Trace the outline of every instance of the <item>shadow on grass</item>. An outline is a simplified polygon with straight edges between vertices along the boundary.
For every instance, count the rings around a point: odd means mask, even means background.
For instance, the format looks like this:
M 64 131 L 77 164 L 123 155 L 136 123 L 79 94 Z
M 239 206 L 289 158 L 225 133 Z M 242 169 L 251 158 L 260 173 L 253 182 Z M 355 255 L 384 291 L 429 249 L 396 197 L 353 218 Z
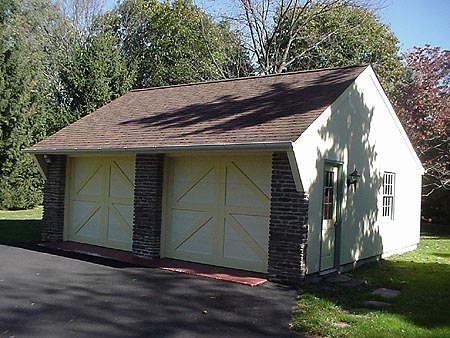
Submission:
M 385 314 L 394 314 L 401 317 L 407 322 L 421 328 L 433 330 L 445 327 L 449 327 L 450 309 L 447 302 L 450 297 L 450 290 L 449 286 L 450 274 L 449 265 L 436 263 L 420 263 L 400 261 L 382 261 L 377 263 L 369 264 L 354 271 L 353 276 L 357 278 L 362 278 L 368 281 L 367 285 L 352 288 L 324 282 L 303 287 L 300 291 L 300 295 L 308 294 L 318 299 L 330 302 L 342 308 L 347 313 L 359 313 L 358 309 L 365 308 L 364 301 L 374 300 L 386 302 L 392 304 L 382 309 Z M 378 288 L 388 288 L 401 291 L 400 295 L 393 299 L 384 299 L 371 293 Z M 380 328 L 384 322 L 379 322 Z
M 0 220 L 0 242 L 5 243 L 18 243 L 37 242 L 41 240 L 41 232 L 42 220 Z
M 406 257 L 392 258 L 363 266 L 351 273 L 353 277 L 367 280 L 367 284 L 352 288 L 330 283 L 323 281 L 319 283 L 306 286 L 300 290 L 300 294 L 310 295 L 324 302 L 330 302 L 341 307 L 347 313 L 358 313 L 355 309 L 365 308 L 364 301 L 373 300 L 387 302 L 391 304 L 381 310 L 386 315 L 393 314 L 395 318 L 402 318 L 403 322 L 398 325 L 412 325 L 418 329 L 430 330 L 424 335 L 419 334 L 417 330 L 408 332 L 419 336 L 450 336 L 450 308 L 447 303 L 450 298 L 450 262 L 447 247 L 450 246 L 449 240 L 449 227 L 440 225 L 428 224 L 422 228 L 422 233 L 428 242 L 439 241 L 439 252 L 432 252 L 436 249 L 428 243 Z M 371 293 L 378 288 L 386 288 L 395 289 L 401 292 L 398 297 L 391 299 L 384 299 Z M 374 317 L 375 325 L 388 332 L 394 329 L 381 319 L 377 321 L 378 317 Z M 444 260 L 436 261 L 432 257 L 440 257 Z
M 438 263 L 420 263 L 408 261 L 383 261 L 371 266 L 364 267 L 357 272 L 359 276 L 367 278 L 368 284 L 364 292 L 367 299 L 373 299 L 372 291 L 377 288 L 382 287 L 395 289 L 402 292 L 396 299 L 388 300 L 392 305 L 385 309 L 385 312 L 397 314 L 419 326 L 429 328 L 435 328 L 449 325 L 450 311 L 448 304 L 448 299 L 450 299 L 450 289 L 449 287 L 450 273 L 449 265 Z

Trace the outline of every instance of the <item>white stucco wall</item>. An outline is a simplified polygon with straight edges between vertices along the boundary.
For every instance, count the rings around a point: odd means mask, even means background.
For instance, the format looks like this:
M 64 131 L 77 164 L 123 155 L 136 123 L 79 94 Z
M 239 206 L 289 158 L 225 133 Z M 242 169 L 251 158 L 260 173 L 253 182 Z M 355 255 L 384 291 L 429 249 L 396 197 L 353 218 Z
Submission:
M 420 203 L 422 167 L 407 138 L 372 69 L 368 67 L 346 91 L 294 142 L 293 147 L 304 190 L 309 194 L 310 199 L 307 262 L 308 273 L 319 272 L 322 210 L 321 211 L 324 163 L 328 161 L 342 164 L 340 193 L 342 204 L 339 229 L 337 237 L 338 247 L 336 254 L 340 265 L 381 254 L 386 254 L 411 249 L 418 243 L 420 231 Z M 381 216 L 381 190 L 384 170 L 396 173 L 394 220 L 383 220 Z M 356 188 L 347 188 L 345 182 L 348 175 L 356 168 L 362 176 Z

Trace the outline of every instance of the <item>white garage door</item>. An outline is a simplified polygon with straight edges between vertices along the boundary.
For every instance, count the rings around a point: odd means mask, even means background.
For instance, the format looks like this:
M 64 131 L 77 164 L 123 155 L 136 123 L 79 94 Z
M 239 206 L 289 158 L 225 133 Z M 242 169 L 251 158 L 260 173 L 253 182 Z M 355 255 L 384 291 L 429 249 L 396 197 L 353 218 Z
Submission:
M 271 155 L 258 156 L 214 158 L 208 157 L 174 157 L 169 160 L 169 185 L 167 218 L 164 245 L 164 254 L 168 257 L 216 265 L 262 272 L 267 272 L 268 235 L 271 185 Z
M 70 180 L 69 217 L 67 239 L 73 241 L 126 250 L 131 250 L 133 219 L 134 173 L 134 158 L 129 157 L 125 158 L 70 158 Z

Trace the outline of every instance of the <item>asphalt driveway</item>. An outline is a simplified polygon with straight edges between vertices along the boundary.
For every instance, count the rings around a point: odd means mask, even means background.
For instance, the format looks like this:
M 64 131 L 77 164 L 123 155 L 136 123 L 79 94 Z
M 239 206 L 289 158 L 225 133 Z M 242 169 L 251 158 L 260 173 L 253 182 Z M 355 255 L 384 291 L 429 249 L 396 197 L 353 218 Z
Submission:
M 288 325 L 295 302 L 296 291 L 270 283 L 252 287 L 155 269 L 131 267 L 114 267 L 0 244 L 0 336 L 11 337 L 287 337 L 300 337 L 289 330 Z

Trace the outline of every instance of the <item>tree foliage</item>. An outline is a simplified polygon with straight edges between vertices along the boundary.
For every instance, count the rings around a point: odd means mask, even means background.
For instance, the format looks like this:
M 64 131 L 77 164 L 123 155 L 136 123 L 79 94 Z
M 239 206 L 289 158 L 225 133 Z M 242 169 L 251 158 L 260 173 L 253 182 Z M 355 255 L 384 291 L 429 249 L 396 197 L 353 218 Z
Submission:
M 135 74 L 134 69 L 127 68 L 124 60 L 117 46 L 115 37 L 108 33 L 99 32 L 90 36 L 73 50 L 67 62 L 61 70 L 60 74 L 61 90 L 58 94 L 60 98 L 60 108 L 66 110 L 65 119 L 61 122 L 65 125 L 74 121 L 98 108 L 116 98 L 122 95 L 131 88 L 135 78 Z
M 298 51 L 300 55 L 291 53 L 292 46 L 304 36 L 304 27 L 309 21 L 320 18 L 321 14 L 339 2 L 335 1 L 321 0 L 316 1 L 284 0 L 273 1 L 265 0 L 239 0 L 242 12 L 240 20 L 243 25 L 243 30 L 247 33 L 248 47 L 251 51 L 257 65 L 257 71 L 262 74 L 280 73 L 286 70 L 297 59 L 301 58 L 306 51 Z M 306 46 L 309 48 L 313 46 Z
M 109 14 L 112 31 L 119 36 L 122 49 L 129 66 L 136 65 L 137 69 L 137 78 L 135 87 L 139 88 L 201 81 L 246 75 L 248 71 L 248 65 L 246 52 L 243 48 L 239 39 L 230 29 L 226 23 L 216 24 L 212 19 L 189 0 L 182 0 L 168 1 L 126 0 Z
M 46 111 L 47 99 L 44 93 L 47 88 L 45 69 L 44 54 L 40 48 L 40 43 L 35 38 L 41 33 L 40 29 L 46 25 L 47 14 L 40 17 L 44 20 L 39 26 L 37 20 L 26 20 L 30 10 L 43 5 L 41 1 L 20 2 L 14 1 L 2 2 L 0 9 L 1 14 L 0 31 L 0 208 L 7 208 L 11 209 L 26 208 L 36 205 L 41 199 L 40 189 L 42 181 L 34 164 L 31 157 L 22 153 L 22 149 L 28 147 L 42 135 L 45 128 L 43 118 Z M 47 9 L 51 13 L 51 7 Z
M 21 153 L 21 149 L 30 146 L 34 140 L 33 133 L 33 127 L 42 112 L 43 105 L 34 85 L 40 81 L 34 69 L 37 65 L 32 62 L 32 56 L 24 50 L 20 41 L 15 41 L 13 45 L 8 46 L 3 40 L 0 44 L 0 57 L 1 61 L 0 68 L 0 208 L 25 208 L 34 205 L 40 201 L 40 197 L 35 190 L 40 185 L 40 180 L 30 157 Z M 18 200 L 14 199 L 14 194 L 21 195 Z
M 64 16 L 56 5 L 48 0 L 8 0 L 0 3 L 0 164 L 0 208 L 16 209 L 32 207 L 42 201 L 42 179 L 30 155 L 23 154 L 22 150 L 71 122 L 129 90 L 134 79 L 133 72 L 127 69 L 114 39 L 110 34 L 92 30 L 86 35 L 79 34 L 70 18 Z
M 423 180 L 423 193 L 430 196 L 434 191 L 443 189 L 450 190 L 450 51 L 442 51 L 439 47 L 433 48 L 428 45 L 424 47 L 417 47 L 403 56 L 405 60 L 409 75 L 407 80 L 400 89 L 399 93 L 394 102 L 397 111 L 415 148 L 418 153 L 426 171 Z
M 292 61 L 289 69 L 313 69 L 363 64 L 372 64 L 384 88 L 388 94 L 393 94 L 397 84 L 403 79 L 404 69 L 398 55 L 399 50 L 397 38 L 387 25 L 381 23 L 379 17 L 369 9 L 358 5 L 336 3 L 321 12 L 319 16 L 308 21 L 304 26 L 302 37 L 293 43 L 288 54 L 288 59 Z M 309 17 L 308 11 L 319 12 L 320 9 L 314 9 L 314 7 L 322 7 L 324 4 L 313 4 L 310 8 L 305 8 L 303 16 Z M 297 56 L 303 53 L 302 57 Z
M 302 70 L 345 66 L 359 64 L 374 64 L 374 68 L 379 76 L 384 87 L 389 94 L 395 91 L 395 84 L 402 79 L 403 70 L 398 53 L 398 40 L 389 27 L 381 23 L 373 8 L 360 2 L 347 0 L 280 0 L 276 1 L 256 0 L 240 0 L 243 13 L 243 21 L 245 29 L 248 33 L 249 48 L 255 57 L 258 72 L 263 74 L 276 73 L 287 71 Z

